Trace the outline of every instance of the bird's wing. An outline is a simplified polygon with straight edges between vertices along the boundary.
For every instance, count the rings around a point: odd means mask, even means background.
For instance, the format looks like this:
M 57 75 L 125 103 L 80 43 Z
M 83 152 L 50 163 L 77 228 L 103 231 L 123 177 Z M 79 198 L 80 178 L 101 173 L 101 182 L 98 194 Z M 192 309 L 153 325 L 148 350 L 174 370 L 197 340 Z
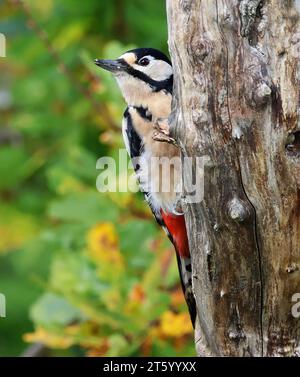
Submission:
M 143 144 L 141 138 L 135 130 L 133 126 L 130 114 L 127 108 L 124 114 L 122 125 L 122 131 L 123 137 L 127 152 L 132 160 L 134 169 L 137 174 L 140 168 L 139 164 L 139 160 L 138 160 L 142 153 L 143 148 Z M 163 226 L 161 215 L 155 211 L 153 209 L 149 200 L 149 193 L 143 190 L 144 197 L 148 204 L 155 218 L 159 225 Z
M 192 291 L 191 272 L 191 264 L 187 234 L 184 216 L 166 213 L 162 210 L 159 212 L 153 209 L 149 200 L 149 193 L 144 191 L 143 192 L 144 196 L 157 222 L 164 230 L 175 247 L 180 278 L 184 294 L 188 307 L 193 325 L 195 324 L 196 312 L 196 306 L 194 296 Z M 138 172 L 139 168 L 138 162 L 137 160 L 141 155 L 143 147 L 142 140 L 135 130 L 132 123 L 130 114 L 127 108 L 124 114 L 122 126 L 122 131 L 125 144 L 127 151 L 133 162 L 133 166 L 136 173 Z

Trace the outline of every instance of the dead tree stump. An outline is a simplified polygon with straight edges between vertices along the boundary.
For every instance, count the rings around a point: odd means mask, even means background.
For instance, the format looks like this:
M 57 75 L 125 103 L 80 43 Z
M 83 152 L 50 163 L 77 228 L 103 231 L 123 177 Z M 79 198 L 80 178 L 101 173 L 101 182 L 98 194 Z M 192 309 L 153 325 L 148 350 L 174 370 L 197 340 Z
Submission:
M 190 203 L 185 205 L 190 245 L 192 251 L 193 283 L 199 319 L 196 337 L 196 343 L 199 355 L 250 356 L 300 356 L 300 319 L 292 315 L 292 296 L 300 290 L 300 125 L 299 121 L 300 57 L 300 0 L 167 0 L 169 45 L 175 73 L 175 97 L 173 107 L 173 132 L 185 156 L 208 156 L 210 160 L 205 169 L 204 198 L 200 203 Z M 190 179 L 188 170 L 183 179 Z

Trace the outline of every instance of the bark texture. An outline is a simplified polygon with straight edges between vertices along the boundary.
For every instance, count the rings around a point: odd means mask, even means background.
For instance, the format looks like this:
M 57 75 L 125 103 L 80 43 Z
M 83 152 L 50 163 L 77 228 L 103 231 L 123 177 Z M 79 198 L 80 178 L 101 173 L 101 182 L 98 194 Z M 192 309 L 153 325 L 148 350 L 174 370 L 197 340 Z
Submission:
M 300 356 L 300 319 L 292 316 L 292 296 L 300 290 L 300 134 L 299 113 L 300 9 L 298 0 L 167 0 L 169 45 L 175 73 L 175 97 L 173 107 L 173 132 L 185 156 L 209 156 L 210 160 L 205 169 L 204 197 L 203 202 L 185 205 L 193 267 L 193 284 L 199 319 L 196 331 L 196 344 L 199 355 L 252 356 Z M 190 179 L 189 174 L 186 170 L 183 179 Z

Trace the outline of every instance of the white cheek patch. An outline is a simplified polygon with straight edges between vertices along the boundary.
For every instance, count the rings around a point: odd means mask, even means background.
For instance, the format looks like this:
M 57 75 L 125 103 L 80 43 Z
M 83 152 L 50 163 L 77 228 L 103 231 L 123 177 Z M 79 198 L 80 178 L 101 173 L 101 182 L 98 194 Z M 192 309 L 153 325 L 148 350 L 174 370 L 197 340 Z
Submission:
M 166 62 L 162 60 L 156 60 L 152 57 L 147 57 L 150 61 L 149 65 L 147 66 L 142 66 L 135 64 L 133 65 L 134 69 L 138 70 L 142 72 L 152 79 L 156 81 L 162 81 L 168 79 L 173 73 L 172 67 Z M 149 59 L 152 58 L 151 60 Z
M 136 55 L 133 53 L 126 53 L 122 55 L 118 58 L 121 59 L 122 59 L 130 65 L 133 65 L 135 63 L 136 59 Z

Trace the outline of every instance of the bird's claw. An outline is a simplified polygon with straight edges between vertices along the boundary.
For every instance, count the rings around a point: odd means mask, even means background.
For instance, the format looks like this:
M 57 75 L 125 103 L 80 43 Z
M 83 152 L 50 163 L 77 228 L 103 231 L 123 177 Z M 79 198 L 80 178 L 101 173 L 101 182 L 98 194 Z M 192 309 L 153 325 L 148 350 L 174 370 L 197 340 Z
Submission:
M 167 119 L 160 119 L 155 122 L 155 126 L 154 127 L 155 129 L 153 133 L 153 139 L 156 141 L 165 142 L 173 145 L 178 146 L 178 145 L 175 139 L 170 136 L 170 127 Z
M 178 146 L 178 145 L 175 139 L 160 131 L 154 131 L 153 134 L 153 140 L 161 142 L 165 142 L 173 145 Z

